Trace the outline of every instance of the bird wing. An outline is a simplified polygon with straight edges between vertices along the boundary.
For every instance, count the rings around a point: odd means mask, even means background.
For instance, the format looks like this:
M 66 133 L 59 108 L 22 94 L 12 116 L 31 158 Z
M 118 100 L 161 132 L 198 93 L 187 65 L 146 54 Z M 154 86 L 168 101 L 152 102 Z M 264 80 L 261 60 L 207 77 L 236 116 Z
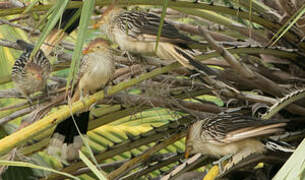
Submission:
M 120 29 L 127 33 L 134 38 L 138 40 L 147 41 L 156 41 L 156 36 L 157 38 L 158 31 L 160 24 L 160 17 L 156 15 L 151 13 L 131 11 L 126 11 L 121 14 L 118 18 L 120 22 Z M 161 43 L 162 42 L 180 43 L 193 41 L 193 40 L 186 36 L 182 34 L 171 24 L 170 24 L 166 21 L 164 21 L 164 23 L 162 27 L 162 33 L 160 39 Z
M 271 134 L 282 131 L 282 127 L 286 125 L 287 120 L 266 120 L 258 119 L 253 117 L 245 116 L 241 116 L 237 114 L 222 114 L 224 115 L 219 115 L 212 118 L 207 118 L 205 123 L 203 123 L 202 128 L 205 136 L 209 136 L 208 141 L 212 143 L 230 143 L 234 142 L 253 137 L 257 137 Z
M 80 80 L 87 71 L 88 67 L 89 56 L 87 55 L 85 55 L 81 60 L 77 80 L 74 86 L 74 90 L 72 94 L 72 98 L 71 101 L 72 103 L 78 101 L 80 98 L 81 93 L 78 87 L 79 82 Z

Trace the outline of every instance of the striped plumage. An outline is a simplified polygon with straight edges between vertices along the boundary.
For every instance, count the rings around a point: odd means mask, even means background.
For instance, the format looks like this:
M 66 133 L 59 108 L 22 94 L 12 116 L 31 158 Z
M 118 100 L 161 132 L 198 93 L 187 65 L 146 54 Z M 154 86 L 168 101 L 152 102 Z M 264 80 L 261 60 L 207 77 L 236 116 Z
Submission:
M 210 75 L 215 75 L 215 72 L 205 65 L 194 59 L 195 52 L 187 46 L 187 44 L 195 41 L 182 34 L 171 24 L 166 21 L 164 21 L 162 32 L 160 37 L 157 51 L 155 53 L 156 42 L 160 21 L 160 17 L 154 14 L 145 12 L 125 11 L 122 9 L 114 7 L 109 7 L 103 14 L 101 20 L 95 25 L 100 27 L 101 31 L 105 33 L 110 40 L 118 44 L 122 50 L 126 50 L 131 52 L 145 54 L 155 54 L 162 59 L 171 60 L 176 60 L 189 69 L 194 69 L 201 72 L 203 71 Z
M 265 145 L 257 138 L 259 137 L 269 135 L 283 131 L 283 126 L 286 126 L 287 120 L 264 120 L 246 116 L 242 116 L 237 114 L 222 114 L 207 118 L 203 120 L 198 121 L 191 125 L 188 131 L 186 142 L 186 150 L 185 154 L 187 158 L 189 154 L 200 153 L 211 156 L 216 157 L 220 157 L 228 155 L 233 155 L 231 162 L 227 164 L 225 168 L 228 168 L 237 163 L 244 158 L 251 154 L 256 153 L 263 153 L 265 150 Z
M 17 42 L 24 50 L 20 57 L 16 60 L 12 69 L 12 79 L 15 85 L 15 86 L 18 90 L 23 95 L 30 101 L 30 94 L 45 89 L 48 77 L 51 71 L 51 65 L 49 61 L 41 50 L 39 50 L 35 56 L 34 55 L 31 61 L 29 60 L 30 56 L 31 53 L 33 49 L 33 45 L 27 43 L 21 40 L 17 40 Z
M 71 103 L 77 101 L 81 98 L 88 95 L 93 93 L 97 90 L 105 87 L 114 74 L 115 67 L 114 64 L 114 56 L 107 42 L 100 38 L 96 38 L 98 39 L 93 40 L 84 51 L 85 54 L 82 60 L 79 72 L 78 81 L 71 99 Z M 56 128 L 54 132 L 48 148 L 48 153 L 51 154 L 56 155 L 60 154 L 61 159 L 70 161 L 78 158 L 78 152 L 82 146 L 82 140 L 77 130 L 73 121 L 72 117 L 70 117 L 59 124 Z M 89 118 L 89 111 L 86 111 L 79 114 L 74 115 L 74 119 L 81 134 L 85 135 L 87 131 Z

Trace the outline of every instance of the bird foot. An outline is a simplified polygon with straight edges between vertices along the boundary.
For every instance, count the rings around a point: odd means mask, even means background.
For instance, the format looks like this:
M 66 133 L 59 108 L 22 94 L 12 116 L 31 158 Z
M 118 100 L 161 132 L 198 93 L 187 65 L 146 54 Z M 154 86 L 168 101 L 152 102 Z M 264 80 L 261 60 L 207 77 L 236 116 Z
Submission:
M 249 150 L 245 150 L 245 151 L 235 154 L 234 155 L 233 157 L 232 155 L 231 161 L 230 161 L 227 163 L 226 164 L 224 167 L 224 169 L 223 173 L 227 172 L 231 170 L 231 168 L 235 167 L 235 165 L 236 165 L 246 158 L 253 154 L 256 154 L 254 153 L 253 152 Z
M 105 86 L 103 90 L 104 94 L 104 97 L 108 96 L 108 94 L 109 86 Z
M 220 174 L 222 174 L 224 171 L 223 165 L 224 161 L 228 160 L 229 159 L 234 155 L 232 154 L 228 154 L 230 155 L 227 155 L 223 157 L 218 160 L 213 162 L 213 165 L 218 165 L 219 167 Z
M 83 104 L 85 107 L 85 103 L 84 99 L 89 96 L 87 92 L 85 96 L 84 97 L 84 93 L 82 89 L 80 92 L 80 100 Z
M 88 95 L 84 96 L 81 94 L 80 96 L 80 100 L 84 106 L 86 105 L 85 100 L 86 97 L 88 97 Z
M 84 106 L 86 105 L 84 97 L 81 97 L 80 100 Z
M 33 106 L 34 105 L 32 99 L 28 96 L 26 96 L 26 98 L 30 106 Z
M 92 109 L 96 107 L 97 103 L 96 101 L 95 103 L 94 103 L 90 106 L 88 110 L 91 111 Z
M 122 56 L 127 57 L 130 62 L 134 62 L 135 61 L 133 56 L 127 51 L 123 51 L 121 55 Z

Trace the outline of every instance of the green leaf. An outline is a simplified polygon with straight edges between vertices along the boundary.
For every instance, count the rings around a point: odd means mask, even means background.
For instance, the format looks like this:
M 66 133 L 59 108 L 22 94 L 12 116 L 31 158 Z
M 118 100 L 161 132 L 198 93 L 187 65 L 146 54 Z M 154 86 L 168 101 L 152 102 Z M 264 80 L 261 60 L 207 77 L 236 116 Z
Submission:
M 25 167 L 18 167 L 10 166 L 1 176 L 3 180 L 20 179 L 34 179 L 32 178 L 36 175 L 35 174 L 33 170 L 33 169 Z
M 79 29 L 77 37 L 77 40 L 74 51 L 73 52 L 72 59 L 69 76 L 68 77 L 68 82 L 66 88 L 67 90 L 71 85 L 72 82 L 72 90 L 73 92 L 73 87 L 75 83 L 76 76 L 77 76 L 81 58 L 80 58 L 82 54 L 81 55 L 83 45 L 88 31 L 88 27 L 91 15 L 92 15 L 95 3 L 95 1 L 93 0 L 89 1 L 90 0 L 84 1 L 82 8 L 80 20 Z
M 24 167 L 32 168 L 37 169 L 38 169 L 51 172 L 63 175 L 73 179 L 79 180 L 80 179 L 76 177 L 67 173 L 62 172 L 49 168 L 48 168 L 41 166 L 36 165 L 31 163 L 16 161 L 12 161 L 0 160 L 0 165 L 7 166 Z
M 277 43 L 276 42 L 280 40 L 282 36 L 284 36 L 295 23 L 302 17 L 305 12 L 305 4 L 286 22 L 284 26 L 282 26 L 278 32 L 272 37 L 271 41 L 277 37 L 275 41 L 272 42 L 271 46 L 272 46 Z M 292 23 L 291 21 L 292 19 Z
M 156 42 L 155 51 L 157 51 L 160 37 L 162 32 L 162 28 L 164 23 L 164 20 L 165 18 L 168 5 L 168 0 L 165 0 L 163 4 L 163 7 L 161 17 L 160 23 L 158 31 L 157 39 Z
M 26 8 L 23 13 L 24 14 L 28 13 L 35 5 L 38 1 L 39 3 L 39 0 L 33 0 L 33 2 L 28 6 Z
M 35 55 L 40 48 L 40 47 L 43 43 L 47 36 L 52 30 L 57 23 L 60 18 L 62 15 L 69 1 L 70 0 L 64 0 L 60 1 L 57 1 L 55 5 L 54 4 L 54 9 L 48 21 L 39 38 L 31 54 L 31 57 Z M 50 9 L 50 10 L 51 11 L 53 8 Z
M 304 151 L 305 153 L 305 139 L 303 139 L 303 140 L 296 150 L 295 151 L 286 162 L 273 179 L 274 180 L 285 180 L 300 179 L 301 174 L 304 170 L 305 168 L 304 164 L 305 160 Z
M 107 179 L 96 167 L 81 151 L 79 151 L 79 154 L 80 158 L 93 173 L 97 176 L 99 180 L 107 180 Z

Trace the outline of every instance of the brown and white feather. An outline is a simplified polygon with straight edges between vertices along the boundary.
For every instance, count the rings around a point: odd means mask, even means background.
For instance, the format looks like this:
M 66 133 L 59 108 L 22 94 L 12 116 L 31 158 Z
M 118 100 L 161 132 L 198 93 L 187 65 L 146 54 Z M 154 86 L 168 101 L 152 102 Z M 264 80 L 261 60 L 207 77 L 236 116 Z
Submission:
M 106 10 L 103 14 L 102 18 L 98 23 L 102 32 L 106 34 L 110 40 L 118 44 L 122 50 L 126 50 L 134 53 L 147 54 L 155 54 L 162 59 L 169 60 L 176 60 L 189 69 L 194 69 L 199 71 L 203 71 L 208 74 L 216 75 L 214 71 L 194 59 L 194 51 L 188 48 L 187 44 L 195 41 L 178 31 L 175 26 L 165 21 L 164 22 L 162 32 L 160 37 L 157 51 L 155 51 L 157 36 L 161 18 L 154 14 L 145 12 L 129 11 L 125 11 L 122 9 L 114 7 Z
M 283 127 L 285 126 L 287 121 L 281 120 L 265 120 L 257 119 L 252 117 L 242 116 L 234 114 L 223 114 L 211 118 L 207 118 L 196 122 L 190 126 L 187 137 L 186 148 L 192 153 L 200 153 L 216 157 L 219 157 L 231 154 L 235 154 L 246 151 L 248 153 L 261 153 L 265 151 L 265 145 L 257 138 L 262 136 L 266 136 L 283 131 Z
M 30 56 L 32 51 L 32 49 L 26 49 L 21 55 L 15 62 L 12 69 L 12 81 L 14 82 L 15 86 L 24 96 L 28 98 L 32 93 L 45 89 L 47 84 L 47 80 L 51 71 L 51 65 L 49 61 L 41 50 L 39 50 L 33 58 L 31 62 L 30 60 Z

